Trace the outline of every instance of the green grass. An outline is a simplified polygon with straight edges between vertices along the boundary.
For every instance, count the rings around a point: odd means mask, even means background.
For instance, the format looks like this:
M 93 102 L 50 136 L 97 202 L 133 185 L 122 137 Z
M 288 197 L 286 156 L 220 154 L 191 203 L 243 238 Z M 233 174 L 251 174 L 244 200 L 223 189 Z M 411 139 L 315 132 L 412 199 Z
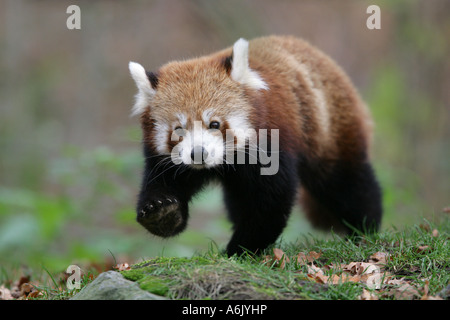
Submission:
M 156 294 L 163 295 L 171 299 L 295 299 L 356 300 L 367 287 L 364 283 L 345 282 L 338 284 L 320 284 L 308 277 L 306 265 L 300 265 L 292 258 L 283 269 L 261 261 L 263 257 L 255 257 L 250 255 L 228 258 L 216 249 L 211 249 L 205 254 L 188 258 L 159 257 L 134 265 L 131 270 L 121 271 L 125 278 L 138 282 L 142 288 Z M 450 251 L 448 243 L 449 225 L 448 220 L 436 227 L 429 224 L 410 227 L 404 230 L 388 230 L 379 234 L 354 240 L 347 240 L 336 236 L 328 240 L 318 239 L 310 236 L 297 243 L 279 243 L 275 245 L 283 250 L 289 258 L 301 252 L 317 251 L 322 254 L 318 260 L 314 262 L 317 267 L 367 261 L 372 254 L 379 251 L 388 253 L 390 257 L 384 269 L 395 279 L 401 280 L 413 286 L 420 293 L 424 292 L 427 280 L 429 285 L 428 295 L 436 296 L 450 284 Z M 384 285 L 378 290 L 370 289 L 380 299 L 396 299 L 388 290 L 395 286 Z M 432 234 L 433 228 L 439 232 L 437 236 Z M 271 255 L 271 248 L 265 252 Z
M 450 283 L 450 249 L 449 242 L 450 228 L 449 217 L 445 216 L 436 224 L 425 221 L 420 225 L 413 225 L 400 230 L 392 228 L 373 235 L 347 239 L 334 235 L 326 239 L 308 235 L 295 242 L 279 242 L 259 256 L 245 255 L 228 258 L 214 243 L 210 245 L 209 250 L 191 257 L 178 257 L 160 256 L 132 265 L 130 270 L 121 271 L 124 277 L 132 281 L 136 281 L 143 290 L 172 299 L 212 300 L 217 299 L 290 299 L 313 300 L 358 300 L 365 288 L 379 299 L 402 299 L 392 291 L 408 282 L 419 294 L 407 298 L 420 299 L 428 289 L 428 296 L 438 296 L 449 300 L 448 287 Z M 322 254 L 313 262 L 315 266 L 324 270 L 327 277 L 339 272 L 335 269 L 328 269 L 330 265 L 344 265 L 354 262 L 368 262 L 370 256 L 377 252 L 387 253 L 389 258 L 383 268 L 393 279 L 403 281 L 399 285 L 384 284 L 378 289 L 370 289 L 365 282 L 342 282 L 335 284 L 325 284 L 318 282 L 308 274 L 308 265 L 299 264 L 294 257 L 300 252 L 307 253 L 313 251 Z M 42 294 L 36 299 L 48 299 L 65 300 L 76 294 L 78 290 L 67 290 L 64 277 L 59 274 L 52 274 L 45 269 L 30 276 L 32 282 L 38 278 L 36 287 Z M 273 257 L 273 248 L 280 248 L 290 260 L 282 269 L 273 259 L 263 259 L 268 255 Z M 92 270 L 83 274 L 81 282 L 83 288 L 99 273 Z M 2 267 L 0 276 L 4 279 L 11 279 L 15 276 Z

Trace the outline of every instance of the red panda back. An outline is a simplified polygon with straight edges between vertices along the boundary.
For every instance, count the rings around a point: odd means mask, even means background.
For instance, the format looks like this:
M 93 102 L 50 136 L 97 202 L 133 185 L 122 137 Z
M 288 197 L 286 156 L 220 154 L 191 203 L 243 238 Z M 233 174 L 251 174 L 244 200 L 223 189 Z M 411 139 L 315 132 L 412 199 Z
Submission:
M 347 76 L 335 62 L 319 50 L 302 40 L 292 37 L 283 37 L 274 36 L 255 39 L 250 42 L 250 66 L 261 74 L 262 78 L 267 82 L 270 89 L 262 93 L 264 97 L 267 119 L 271 126 L 283 128 L 289 136 L 284 139 L 290 140 L 294 139 L 293 145 L 300 146 L 302 151 L 313 157 L 324 157 L 332 159 L 353 159 L 361 154 L 361 150 L 366 150 L 370 143 L 371 137 L 372 121 L 367 108 Z M 290 129 L 295 126 L 295 133 Z

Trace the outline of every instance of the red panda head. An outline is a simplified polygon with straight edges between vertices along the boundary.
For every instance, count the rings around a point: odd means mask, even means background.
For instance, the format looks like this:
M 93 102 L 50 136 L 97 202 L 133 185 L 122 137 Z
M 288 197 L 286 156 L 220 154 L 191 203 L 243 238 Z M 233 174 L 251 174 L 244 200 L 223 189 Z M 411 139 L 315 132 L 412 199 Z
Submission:
M 171 156 L 174 163 L 190 165 L 195 168 L 209 168 L 225 162 L 225 153 L 229 151 L 230 143 L 234 147 L 241 147 L 245 145 L 247 138 L 246 134 L 254 128 L 251 122 L 252 108 L 245 94 L 245 90 L 268 90 L 267 85 L 257 72 L 249 68 L 248 57 L 248 42 L 240 38 L 234 45 L 232 50 L 228 49 L 214 55 L 186 61 L 169 63 L 160 68 L 157 73 L 146 72 L 140 64 L 133 62 L 129 63 L 130 72 L 138 88 L 135 104 L 132 111 L 132 115 L 140 115 L 144 132 L 144 140 L 156 153 Z

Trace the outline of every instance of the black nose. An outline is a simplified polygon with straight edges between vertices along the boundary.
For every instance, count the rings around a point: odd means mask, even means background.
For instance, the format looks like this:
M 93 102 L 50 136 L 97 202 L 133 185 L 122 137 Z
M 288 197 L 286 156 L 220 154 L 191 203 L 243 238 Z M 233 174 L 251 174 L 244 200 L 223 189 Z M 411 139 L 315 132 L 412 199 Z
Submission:
M 191 151 L 191 158 L 194 162 L 195 164 L 199 164 L 204 163 L 205 160 L 208 156 L 208 152 L 201 146 L 195 146 Z

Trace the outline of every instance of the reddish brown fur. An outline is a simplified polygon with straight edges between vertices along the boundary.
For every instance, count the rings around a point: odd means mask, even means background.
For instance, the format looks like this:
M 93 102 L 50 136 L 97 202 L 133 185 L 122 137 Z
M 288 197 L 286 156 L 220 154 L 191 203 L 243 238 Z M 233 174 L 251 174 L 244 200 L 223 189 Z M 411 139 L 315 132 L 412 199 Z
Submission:
M 156 106 L 152 113 L 161 113 L 163 117 L 170 117 L 179 110 L 184 112 L 187 108 L 196 109 L 197 119 L 201 119 L 201 112 L 208 107 L 214 107 L 218 113 L 226 114 L 229 110 L 225 107 L 220 111 L 222 101 L 232 101 L 239 97 L 246 96 L 250 105 L 243 106 L 251 113 L 251 121 L 255 128 L 281 128 L 280 139 L 285 142 L 288 149 L 294 151 L 301 151 L 313 157 L 325 157 L 331 159 L 353 159 L 360 156 L 361 150 L 366 150 L 370 140 L 372 123 L 366 107 L 346 75 L 331 59 L 304 41 L 291 37 L 265 37 L 250 41 L 249 58 L 250 67 L 258 72 L 269 86 L 269 90 L 255 91 L 251 89 L 245 90 L 231 80 L 227 71 L 224 67 L 224 60 L 231 55 L 231 48 L 209 56 L 182 62 L 174 62 L 162 67 L 159 71 L 159 92 L 152 104 Z M 318 113 L 312 92 L 302 74 L 286 61 L 295 57 L 295 63 L 302 63 L 310 70 L 309 74 L 317 88 L 323 92 L 326 99 L 331 126 L 329 134 L 325 137 L 320 131 L 319 117 L 324 116 Z
M 338 159 L 346 161 L 361 161 L 366 155 L 367 148 L 370 144 L 372 123 L 367 109 L 345 73 L 328 57 L 304 41 L 291 37 L 271 37 L 256 39 L 250 42 L 250 67 L 258 71 L 263 78 L 268 83 L 270 90 L 263 92 L 265 104 L 258 104 L 258 108 L 267 108 L 259 113 L 263 117 L 256 117 L 255 122 L 268 121 L 262 125 L 268 128 L 280 128 L 280 140 L 288 142 L 284 146 L 290 150 L 304 154 L 311 158 L 320 158 L 331 163 Z M 328 209 L 324 208 L 306 189 L 302 187 L 300 200 L 312 225 L 326 229 L 332 226 L 337 230 L 342 229 L 342 225 L 333 218 Z M 302 63 L 310 70 L 309 74 L 315 86 L 324 93 L 328 110 L 330 127 L 328 132 L 322 133 L 319 118 L 324 115 L 319 113 L 312 90 L 304 76 L 286 63 L 290 55 L 294 56 L 293 67 L 298 63 Z
M 270 90 L 263 93 L 266 102 L 268 127 L 295 128 L 295 134 L 288 133 L 288 140 L 296 139 L 292 143 L 298 151 L 298 146 L 302 146 L 304 152 L 312 156 L 318 156 L 333 159 L 346 159 L 351 160 L 359 156 L 361 150 L 366 150 L 371 134 L 371 122 L 367 109 L 345 73 L 328 57 L 304 41 L 291 37 L 269 37 L 254 40 L 250 42 L 250 66 L 257 70 L 268 83 Z M 288 55 L 293 55 L 296 61 L 305 64 L 308 68 L 314 83 L 325 95 L 328 109 L 331 120 L 330 134 L 326 137 L 320 134 L 319 116 L 311 91 L 301 74 L 290 68 L 285 62 Z M 280 46 L 278 50 L 273 49 L 276 44 Z
M 143 113 L 142 124 L 146 134 L 145 139 L 152 140 L 154 128 L 150 116 L 162 119 L 174 119 L 175 113 L 189 110 L 191 120 L 199 120 L 204 110 L 212 107 L 218 115 L 226 115 L 234 108 L 247 112 L 253 129 L 280 129 L 280 145 L 284 152 L 303 155 L 309 159 L 319 159 L 324 163 L 340 160 L 350 162 L 360 162 L 366 159 L 371 137 L 372 122 L 368 110 L 348 78 L 338 65 L 314 47 L 306 42 L 293 37 L 277 37 L 273 36 L 255 39 L 249 42 L 249 67 L 258 72 L 269 88 L 268 90 L 256 90 L 242 86 L 230 78 L 230 59 L 232 48 L 201 58 L 180 62 L 172 62 L 162 67 L 158 72 L 158 90 L 150 106 L 151 110 Z M 314 224 L 327 225 L 331 217 L 306 190 L 303 195 L 303 203 Z M 318 101 L 323 101 L 322 107 L 318 106 Z

